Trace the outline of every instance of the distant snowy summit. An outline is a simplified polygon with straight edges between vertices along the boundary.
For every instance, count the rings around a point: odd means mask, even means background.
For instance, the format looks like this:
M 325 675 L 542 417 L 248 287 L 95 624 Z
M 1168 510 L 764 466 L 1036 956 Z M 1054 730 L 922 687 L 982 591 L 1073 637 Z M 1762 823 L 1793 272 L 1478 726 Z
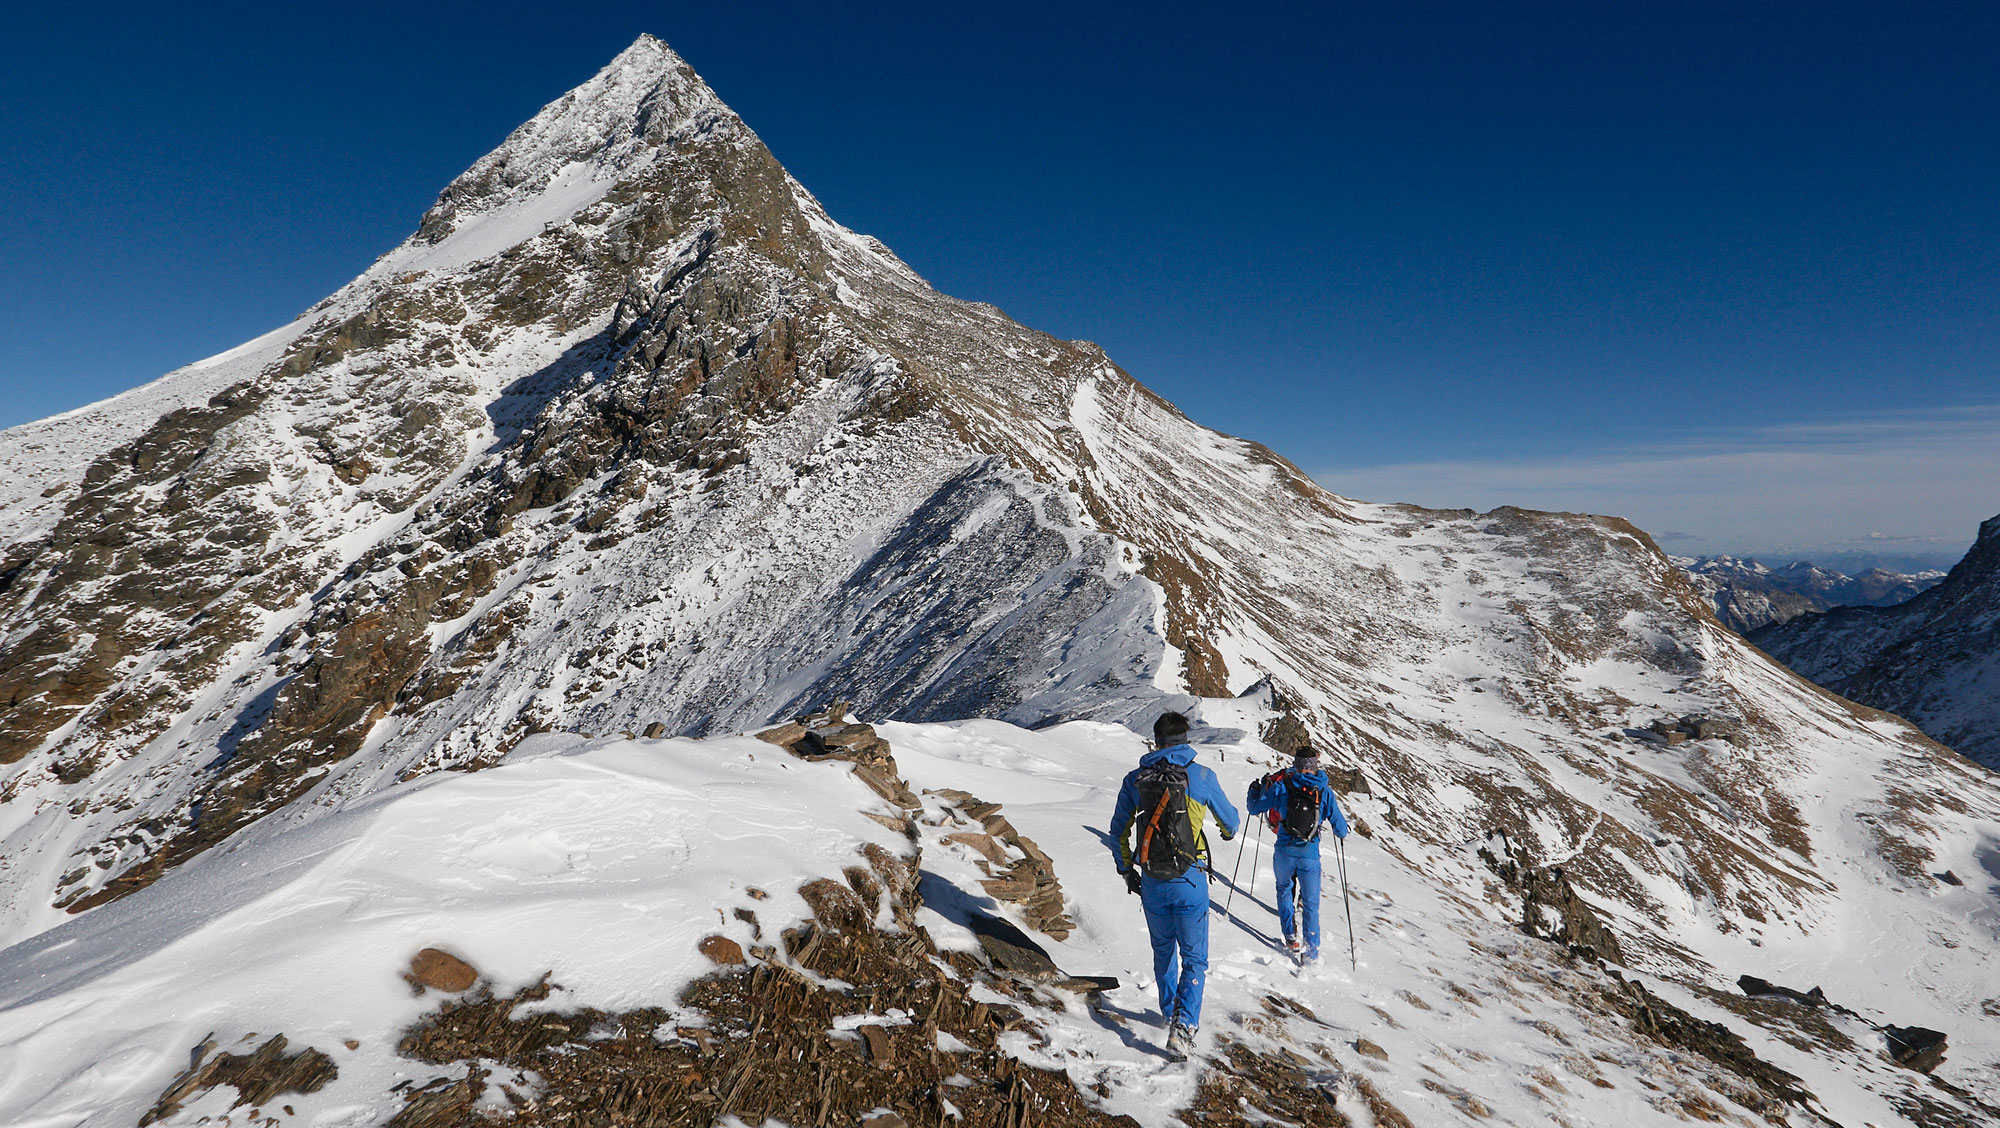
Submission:
M 1838 606 L 1890 606 L 1904 602 L 1941 582 L 1947 573 L 1937 570 L 1908 573 L 1876 567 L 1853 576 L 1806 561 L 1795 561 L 1775 569 L 1754 558 L 1719 555 L 1696 557 L 1675 556 L 1671 558 L 1694 578 L 1697 588 L 1709 598 L 1720 621 L 1741 633 Z
M 1904 716 L 1938 741 L 1987 766 L 2000 770 L 2000 515 L 1983 522 L 1974 546 L 1948 574 L 1917 596 L 1893 606 L 1847 606 L 1771 624 L 1748 634 L 1752 641 L 1802 675 L 1857 702 Z

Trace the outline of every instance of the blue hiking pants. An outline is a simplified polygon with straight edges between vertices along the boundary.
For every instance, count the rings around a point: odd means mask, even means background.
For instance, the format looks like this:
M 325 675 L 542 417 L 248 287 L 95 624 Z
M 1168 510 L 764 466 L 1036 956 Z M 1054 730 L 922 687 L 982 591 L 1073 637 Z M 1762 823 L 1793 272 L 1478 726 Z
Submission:
M 1303 942 L 1307 953 L 1317 954 L 1320 943 L 1321 860 L 1317 842 L 1292 845 L 1283 842 L 1273 850 L 1279 916 L 1282 931 L 1287 938 L 1298 934 L 1296 899 L 1303 912 Z
M 1162 882 L 1142 875 L 1141 896 L 1154 958 L 1154 970 L 1163 1020 L 1198 1027 L 1208 960 L 1208 916 L 1210 905 L 1207 877 L 1201 870 L 1192 868 L 1180 878 Z

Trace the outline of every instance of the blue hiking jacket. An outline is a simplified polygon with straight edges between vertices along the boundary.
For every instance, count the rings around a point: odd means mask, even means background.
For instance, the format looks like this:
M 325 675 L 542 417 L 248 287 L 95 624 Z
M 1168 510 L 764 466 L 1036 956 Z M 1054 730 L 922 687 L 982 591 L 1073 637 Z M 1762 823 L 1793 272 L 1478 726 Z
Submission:
M 1194 761 L 1196 750 L 1187 743 L 1147 752 L 1140 759 L 1141 768 L 1165 761 L 1183 766 L 1187 769 L 1189 818 L 1194 830 L 1197 856 L 1206 859 L 1208 854 L 1203 825 L 1205 815 L 1213 817 L 1229 838 L 1240 830 L 1240 816 L 1224 792 L 1213 770 Z M 1133 849 L 1130 841 L 1138 800 L 1136 769 L 1125 777 L 1119 792 L 1110 830 L 1113 843 L 1112 849 L 1120 873 L 1133 866 Z
M 1294 791 L 1286 785 L 1295 777 L 1308 781 L 1320 791 L 1321 809 L 1315 824 L 1331 823 L 1336 836 L 1343 839 L 1349 835 L 1349 825 L 1340 809 L 1328 780 L 1323 772 L 1299 773 L 1288 770 L 1276 780 L 1263 786 L 1253 781 L 1248 798 L 1249 811 L 1254 816 L 1276 811 L 1282 821 L 1287 812 Z M 1300 839 L 1281 832 L 1277 846 L 1282 849 L 1310 849 L 1317 852 L 1318 839 Z

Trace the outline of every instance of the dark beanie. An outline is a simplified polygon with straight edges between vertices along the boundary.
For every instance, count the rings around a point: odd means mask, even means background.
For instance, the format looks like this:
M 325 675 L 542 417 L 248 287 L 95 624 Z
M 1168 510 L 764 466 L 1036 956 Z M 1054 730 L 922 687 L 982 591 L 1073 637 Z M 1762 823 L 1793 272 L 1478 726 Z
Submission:
M 1187 718 L 1180 713 L 1171 711 L 1161 715 L 1154 723 L 1153 732 L 1155 746 L 1163 748 L 1185 743 L 1189 732 L 1189 724 Z
M 1309 746 L 1302 746 L 1294 751 L 1294 758 L 1293 770 L 1300 772 L 1315 772 L 1321 770 L 1321 762 L 1318 752 Z

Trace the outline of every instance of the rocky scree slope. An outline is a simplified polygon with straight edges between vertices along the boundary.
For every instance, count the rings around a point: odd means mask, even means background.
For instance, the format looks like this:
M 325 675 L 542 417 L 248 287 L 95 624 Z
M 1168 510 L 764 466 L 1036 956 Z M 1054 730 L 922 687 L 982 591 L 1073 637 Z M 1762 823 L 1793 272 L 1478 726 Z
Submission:
M 1944 571 L 1904 573 L 1877 567 L 1852 576 L 1803 560 L 1774 569 L 1753 558 L 1717 556 L 1695 558 L 1675 556 L 1674 561 L 1689 572 L 1697 588 L 1709 598 L 1720 621 L 1740 633 L 1838 606 L 1894 606 L 1943 581 Z
M 1973 547 L 1937 587 L 1893 607 L 1842 607 L 1766 627 L 1749 635 L 1754 643 L 1807 678 L 1857 702 L 1908 718 L 1936 740 L 1991 768 L 2000 768 L 2000 515 L 1983 523 Z
M 1908 726 L 1817 691 L 1740 641 L 1647 536 L 1618 519 L 1504 509 L 1485 514 L 1363 504 L 1329 494 L 1272 452 L 1198 427 L 1083 342 L 1060 341 L 933 290 L 877 242 L 839 227 L 681 60 L 645 38 L 451 184 L 411 238 L 288 329 L 100 410 L 0 434 L 12 494 L 0 499 L 1 936 L 19 939 L 128 894 L 262 821 L 306 823 L 429 772 L 493 765 L 534 732 L 737 732 L 843 696 L 870 719 L 1130 720 L 1265 685 L 1297 725 L 1382 796 L 1384 848 L 1468 905 L 1514 901 L 1468 846 L 1494 832 L 1550 864 L 1607 918 L 1629 967 L 1724 988 L 1740 973 L 1826 979 L 1847 961 L 1839 935 L 1921 936 L 1909 958 L 1850 985 L 1852 1001 L 1969 1038 L 1996 943 L 1985 889 L 1940 890 L 1934 871 L 1972 872 L 2000 838 L 2000 787 Z M 1652 744 L 1650 722 L 1695 712 L 1727 717 L 1736 738 Z M 1975 1041 L 1946 1067 L 1967 1084 L 1990 1074 L 2000 1050 Z

